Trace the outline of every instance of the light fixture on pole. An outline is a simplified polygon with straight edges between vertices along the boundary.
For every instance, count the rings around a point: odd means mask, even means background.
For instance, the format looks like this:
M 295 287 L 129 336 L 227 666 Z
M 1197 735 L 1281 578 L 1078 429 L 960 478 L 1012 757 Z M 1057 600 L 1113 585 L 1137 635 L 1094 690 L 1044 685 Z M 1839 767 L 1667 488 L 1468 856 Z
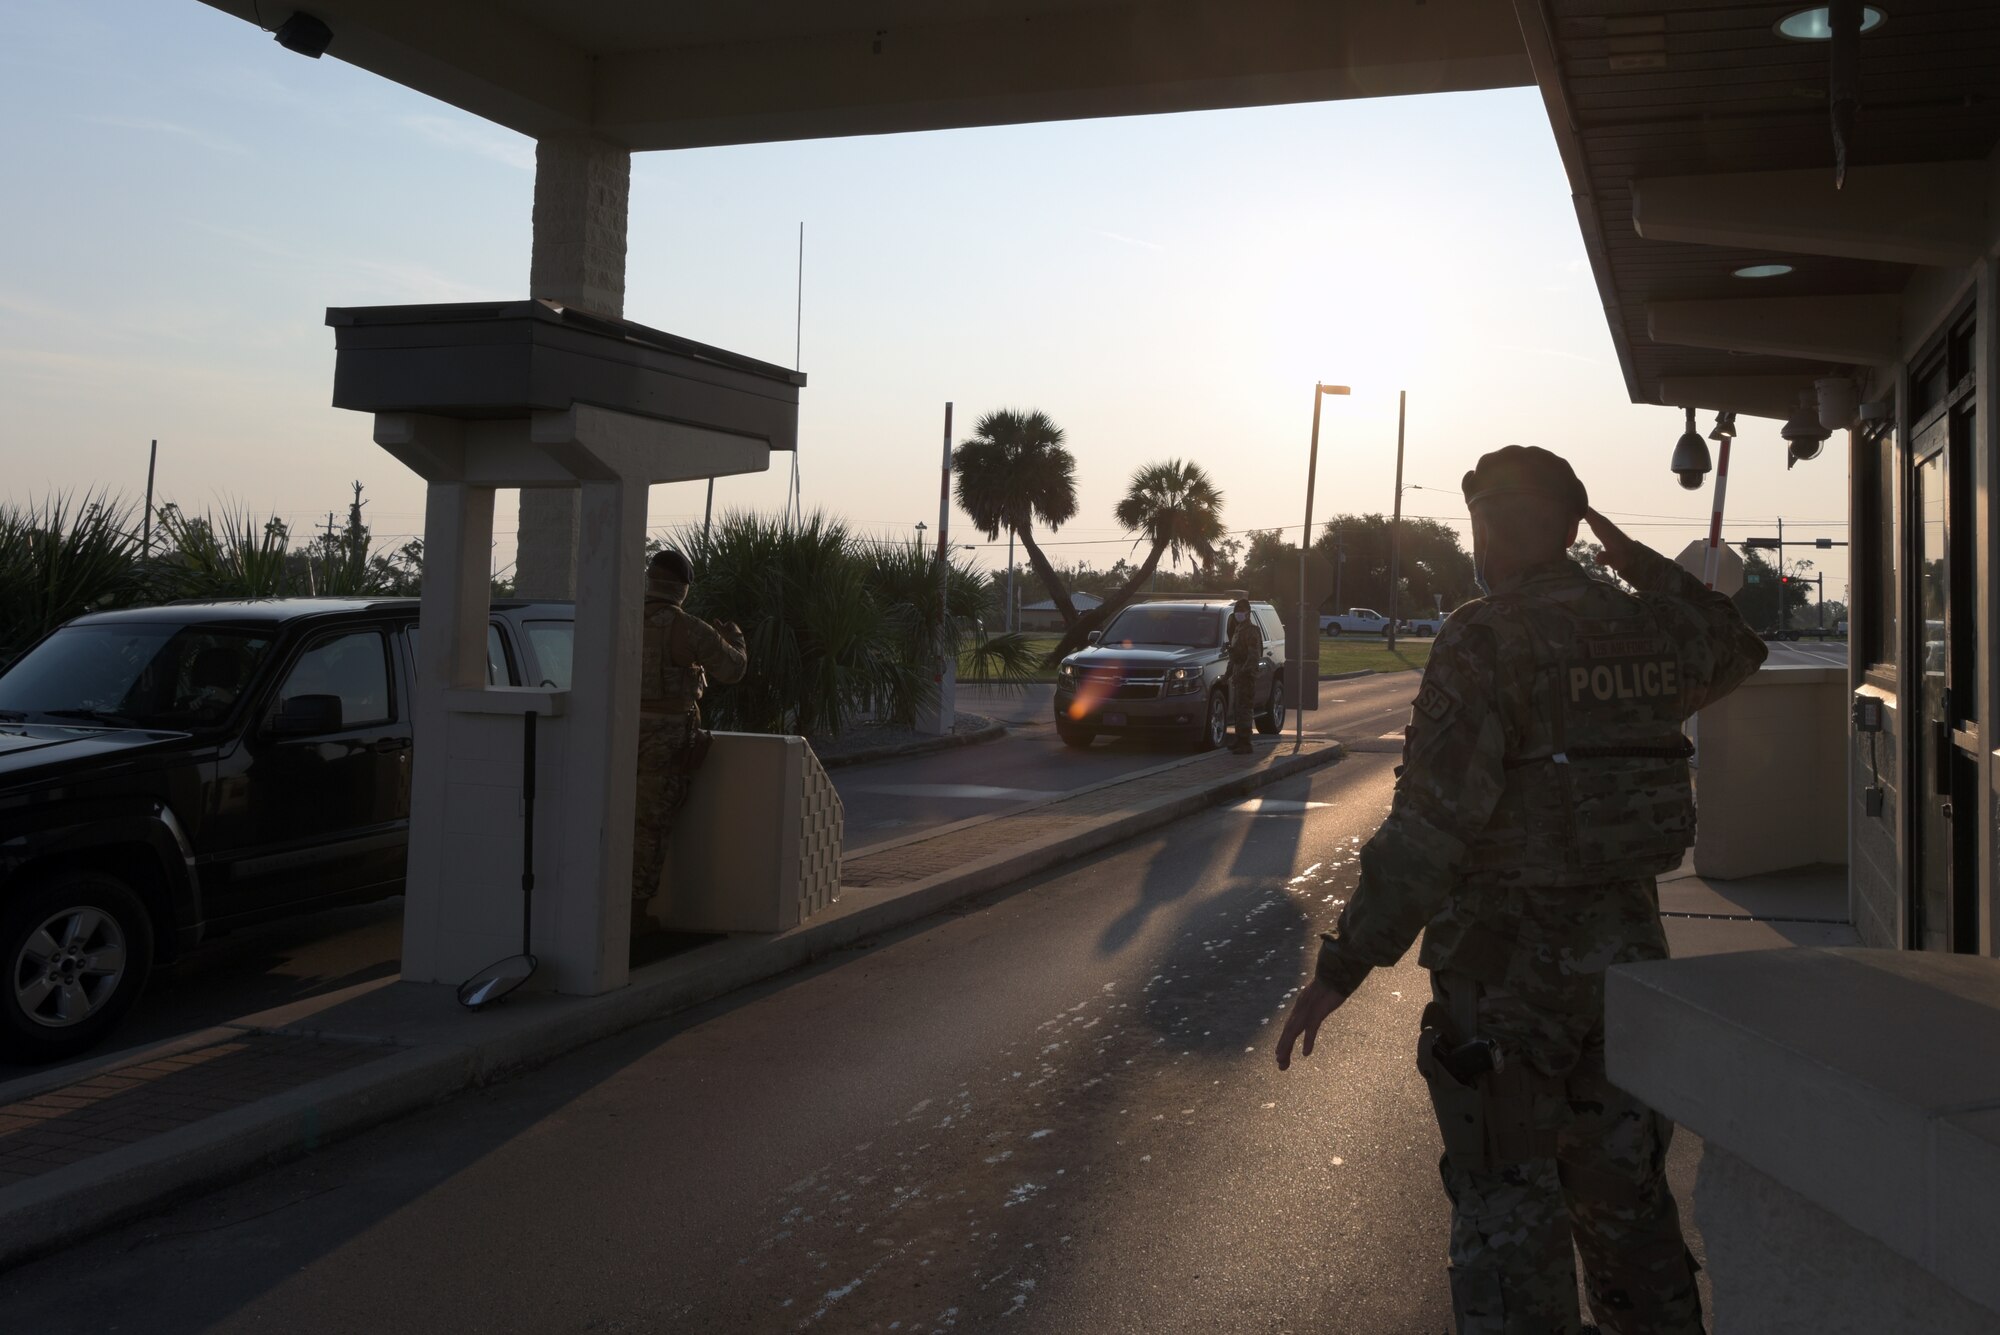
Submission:
M 1310 643 L 1316 658 L 1318 649 L 1317 622 L 1312 623 L 1315 631 L 1308 637 L 1306 559 L 1310 547 L 1313 499 L 1316 474 L 1321 401 L 1324 395 L 1349 395 L 1349 387 L 1316 382 L 1314 397 L 1305 514 L 1299 551 L 1299 591 L 1298 618 L 1290 638 L 1298 640 L 1296 681 L 1292 684 L 1296 699 L 1301 707 L 1296 709 L 1295 748 L 1303 748 L 1303 719 L 1306 682 L 1306 648 Z M 1311 670 L 1318 670 L 1316 660 Z
M 1708 439 L 1719 442 L 1732 439 L 1737 435 L 1736 422 L 1736 410 L 1718 410 L 1714 427 L 1708 435 Z
M 1398 424 L 1396 466 L 1396 489 L 1390 537 L 1390 559 L 1388 601 L 1387 648 L 1392 655 L 1396 650 L 1397 611 L 1399 576 L 1399 547 L 1402 493 L 1405 489 L 1402 479 L 1404 458 L 1406 391 L 1399 391 Z
M 1702 479 L 1711 469 L 1712 465 L 1707 444 L 1696 428 L 1694 408 L 1685 408 L 1685 428 L 1676 445 L 1670 467 L 1677 476 L 1682 487 L 1690 491 L 1698 489 L 1702 484 Z

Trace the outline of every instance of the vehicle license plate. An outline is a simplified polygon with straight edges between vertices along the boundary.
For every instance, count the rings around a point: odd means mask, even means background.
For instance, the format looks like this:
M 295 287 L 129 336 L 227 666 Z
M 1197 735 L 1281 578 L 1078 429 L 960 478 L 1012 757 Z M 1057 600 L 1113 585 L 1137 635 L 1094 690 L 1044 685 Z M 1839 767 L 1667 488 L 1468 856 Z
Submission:
M 1124 726 L 1127 722 L 1127 716 L 1122 713 L 1106 713 L 1102 716 L 1105 726 Z

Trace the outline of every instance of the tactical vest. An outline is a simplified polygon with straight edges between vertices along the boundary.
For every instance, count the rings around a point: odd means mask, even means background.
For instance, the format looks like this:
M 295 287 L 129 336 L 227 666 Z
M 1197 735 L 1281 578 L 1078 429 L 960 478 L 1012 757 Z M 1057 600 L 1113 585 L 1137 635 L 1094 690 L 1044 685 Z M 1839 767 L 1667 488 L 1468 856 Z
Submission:
M 680 718 L 697 706 L 706 684 L 705 671 L 695 660 L 685 625 L 686 614 L 679 605 L 659 599 L 649 599 L 645 602 L 640 713 Z
M 1503 641 L 1503 661 L 1531 658 L 1536 667 L 1519 737 L 1505 758 L 1505 790 L 1487 826 L 1473 842 L 1468 863 L 1469 879 L 1571 885 L 1655 875 L 1677 867 L 1694 838 L 1695 816 L 1688 761 L 1693 749 L 1681 729 L 1685 686 L 1677 644 L 1643 601 L 1595 588 L 1571 603 L 1529 594 L 1498 596 L 1489 604 L 1507 615 L 1480 619 Z

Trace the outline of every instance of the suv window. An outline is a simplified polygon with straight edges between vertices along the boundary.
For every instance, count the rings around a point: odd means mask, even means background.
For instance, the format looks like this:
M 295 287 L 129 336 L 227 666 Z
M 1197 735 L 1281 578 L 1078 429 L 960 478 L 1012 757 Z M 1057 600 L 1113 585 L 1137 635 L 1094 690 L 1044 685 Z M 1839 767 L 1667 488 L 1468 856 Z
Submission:
M 571 621 L 529 620 L 524 623 L 540 672 L 540 679 L 536 684 L 567 690 L 572 684 L 574 625 Z
M 343 730 L 387 722 L 392 718 L 385 636 L 377 628 L 340 633 L 311 645 L 293 667 L 279 693 L 280 709 L 285 701 L 304 695 L 331 695 L 340 698 Z
M 1198 648 L 1215 647 L 1221 643 L 1222 610 L 1211 608 L 1147 605 L 1125 608 L 1100 637 L 1100 645 L 1169 645 Z
M 511 659 L 498 623 L 489 623 L 486 647 L 486 677 L 488 686 L 518 684 L 518 680 L 512 669 Z M 412 623 L 405 632 L 413 668 L 418 660 L 420 641 L 419 627 Z
M 1282 624 L 1275 611 L 1267 607 L 1255 606 L 1253 611 L 1264 634 L 1266 644 L 1273 657 L 1282 657 L 1281 651 L 1284 641 L 1284 632 Z
M 216 725 L 230 714 L 270 647 L 272 638 L 249 631 L 158 623 L 124 623 L 64 626 L 14 663 L 0 679 L 0 713 L 71 718 L 174 729 Z

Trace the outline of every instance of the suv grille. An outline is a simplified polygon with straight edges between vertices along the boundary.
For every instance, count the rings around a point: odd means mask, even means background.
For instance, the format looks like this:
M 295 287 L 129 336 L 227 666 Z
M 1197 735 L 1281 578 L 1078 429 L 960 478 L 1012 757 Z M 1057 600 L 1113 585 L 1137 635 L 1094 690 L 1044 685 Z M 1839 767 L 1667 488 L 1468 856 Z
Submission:
M 1165 673 L 1157 671 L 1128 674 L 1113 670 L 1087 670 L 1081 674 L 1081 683 L 1099 698 L 1107 700 L 1128 700 L 1155 699 L 1160 697 Z

